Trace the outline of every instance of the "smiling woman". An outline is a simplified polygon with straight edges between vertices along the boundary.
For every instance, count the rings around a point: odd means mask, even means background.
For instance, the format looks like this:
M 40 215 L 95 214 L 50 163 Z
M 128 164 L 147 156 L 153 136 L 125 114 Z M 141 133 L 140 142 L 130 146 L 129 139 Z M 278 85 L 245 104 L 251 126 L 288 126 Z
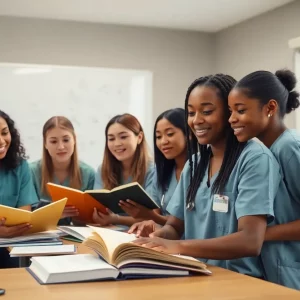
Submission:
M 110 189 L 126 183 L 137 182 L 146 189 L 151 186 L 154 168 L 147 149 L 147 144 L 145 138 L 143 129 L 139 121 L 132 114 L 124 114 L 113 117 L 108 123 L 105 129 L 105 135 L 106 141 L 102 166 L 101 164 L 98 169 L 95 176 L 95 183 L 94 188 L 99 189 L 103 188 Z M 105 215 L 95 211 L 94 216 L 94 221 L 101 225 L 116 224 L 131 225 L 138 220 L 127 216 L 119 216 L 112 213 Z M 128 199 L 119 199 L 123 201 Z
M 78 160 L 78 156 L 75 131 L 71 122 L 66 118 L 62 116 L 56 116 L 49 119 L 45 124 L 43 128 L 43 156 L 41 160 L 34 162 L 30 165 L 33 177 L 34 184 L 38 197 L 44 201 L 49 201 L 50 197 L 46 188 L 47 182 L 54 182 L 54 183 L 84 191 L 93 188 L 94 180 L 94 170 L 88 165 Z M 60 220 L 60 224 L 66 224 L 70 223 L 69 217 L 74 217 L 78 215 L 78 212 L 76 208 L 66 207 L 63 214 L 64 221 Z
M 25 151 L 20 141 L 20 136 L 14 122 L 7 114 L 0 110 L 0 204 L 11 207 L 27 210 L 31 210 L 31 205 L 37 203 L 38 200 L 34 191 L 30 171 L 26 160 Z M 16 226 L 5 226 L 5 219 L 1 218 L 0 223 L 0 238 L 18 236 L 24 234 L 31 227 L 30 224 L 20 224 Z M 0 248 L 0 268 L 4 268 L 16 266 L 15 262 L 9 258 L 8 251 L 4 248 Z

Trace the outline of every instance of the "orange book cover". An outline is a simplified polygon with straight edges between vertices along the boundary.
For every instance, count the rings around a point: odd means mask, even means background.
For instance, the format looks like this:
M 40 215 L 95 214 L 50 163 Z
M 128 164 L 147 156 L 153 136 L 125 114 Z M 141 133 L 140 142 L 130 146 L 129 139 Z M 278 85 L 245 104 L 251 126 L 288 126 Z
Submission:
M 79 216 L 75 219 L 88 223 L 92 223 L 92 216 L 94 208 L 103 213 L 106 213 L 106 207 L 101 204 L 90 195 L 82 191 L 75 189 L 59 185 L 52 183 L 47 183 L 47 188 L 53 202 L 55 202 L 63 198 L 67 198 L 67 205 L 76 207 L 79 212 Z

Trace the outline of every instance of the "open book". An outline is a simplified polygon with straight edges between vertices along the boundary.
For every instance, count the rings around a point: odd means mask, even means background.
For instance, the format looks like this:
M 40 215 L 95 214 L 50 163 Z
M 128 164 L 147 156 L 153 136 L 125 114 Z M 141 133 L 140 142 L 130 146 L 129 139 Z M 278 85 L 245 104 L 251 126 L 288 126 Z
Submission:
M 65 206 L 67 202 L 66 197 L 54 203 L 52 203 L 47 206 L 42 207 L 34 211 L 33 212 L 16 208 L 8 207 L 9 206 L 0 205 L 0 216 L 6 219 L 5 226 L 11 226 L 16 225 L 24 223 L 30 223 L 33 227 L 25 234 L 39 232 L 51 230 L 55 230 L 57 226 L 58 222 L 62 215 Z
M 86 223 L 93 223 L 92 217 L 94 208 L 103 213 L 106 213 L 106 208 L 87 193 L 79 190 L 59 185 L 52 183 L 47 183 L 47 188 L 53 202 L 57 201 L 63 197 L 68 198 L 67 205 L 71 206 L 75 206 L 79 212 L 79 216 L 75 218 Z
M 205 264 L 191 257 L 165 254 L 130 243 L 136 239 L 135 235 L 114 231 L 108 229 L 91 227 L 93 230 L 93 235 L 85 240 L 84 244 L 96 251 L 102 259 L 90 254 L 85 254 L 71 255 L 67 257 L 63 256 L 47 257 L 35 257 L 31 259 L 32 263 L 27 270 L 42 284 L 88 281 L 91 280 L 98 280 L 146 278 L 152 278 L 182 276 L 187 276 L 191 273 L 196 273 L 211 274 Z
M 165 254 L 149 248 L 142 247 L 132 243 L 136 238 L 135 234 L 130 234 L 111 230 L 99 227 L 88 226 L 93 229 L 92 235 L 87 238 L 82 244 L 92 249 L 109 264 L 114 266 L 119 269 L 133 266 L 142 268 L 151 269 L 159 268 L 170 269 L 185 270 L 209 274 L 211 274 L 204 263 L 194 258 L 186 256 Z
M 156 209 L 160 207 L 151 198 L 143 188 L 136 182 L 133 183 L 126 184 L 115 188 L 110 191 L 105 189 L 95 190 L 88 190 L 84 192 L 62 186 L 51 183 L 47 183 L 49 193 L 53 201 L 55 201 L 64 197 L 68 197 L 68 205 L 72 205 L 76 206 L 79 210 L 79 216 L 81 220 L 84 215 L 88 217 L 88 213 L 92 213 L 94 207 L 103 212 L 105 212 L 104 206 L 108 208 L 115 213 L 125 213 L 119 205 L 119 201 L 129 199 L 138 203 L 150 209 Z

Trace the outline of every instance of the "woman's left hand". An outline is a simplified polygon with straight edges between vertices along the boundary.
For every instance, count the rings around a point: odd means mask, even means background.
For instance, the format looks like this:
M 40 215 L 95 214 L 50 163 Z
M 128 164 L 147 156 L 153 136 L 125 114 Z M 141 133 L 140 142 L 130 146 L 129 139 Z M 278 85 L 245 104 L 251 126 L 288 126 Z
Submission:
M 169 240 L 157 237 L 153 237 L 155 238 L 140 238 L 134 241 L 133 242 L 133 243 L 144 247 L 153 249 L 160 252 L 171 254 L 180 254 L 180 241 L 176 240 Z
M 126 201 L 120 200 L 119 203 L 120 207 L 129 215 L 136 219 L 141 219 L 145 220 L 152 219 L 154 212 L 154 211 L 143 206 L 131 200 L 127 199 Z

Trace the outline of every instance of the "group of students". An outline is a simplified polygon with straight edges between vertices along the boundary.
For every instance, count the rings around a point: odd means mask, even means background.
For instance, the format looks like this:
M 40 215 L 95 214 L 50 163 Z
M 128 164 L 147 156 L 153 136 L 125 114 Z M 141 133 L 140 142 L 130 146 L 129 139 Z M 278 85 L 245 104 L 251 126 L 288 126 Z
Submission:
M 54 117 L 47 121 L 43 129 L 43 154 L 41 160 L 28 165 L 18 131 L 9 116 L 0 110 L 0 204 L 29 210 L 42 199 L 51 201 L 45 185 L 48 181 L 82 190 L 103 188 L 110 189 L 129 182 L 139 182 L 159 205 L 160 209 L 150 210 L 128 199 L 120 199 L 119 204 L 125 213 L 119 216 L 108 210 L 106 215 L 94 209 L 93 221 L 100 226 L 115 224 L 131 226 L 128 232 L 137 234 L 137 244 L 167 253 L 193 256 L 207 263 L 300 290 L 300 185 L 297 180 L 300 167 L 300 134 L 284 125 L 284 116 L 299 107 L 299 94 L 295 91 L 296 81 L 295 75 L 290 70 L 279 70 L 274 74 L 267 71 L 254 72 L 237 81 L 229 75 L 217 74 L 198 78 L 188 88 L 183 109 L 177 108 L 166 111 L 157 117 L 154 128 L 153 140 L 154 146 L 154 163 L 149 155 L 143 130 L 138 120 L 130 114 L 119 115 L 110 120 L 105 129 L 106 142 L 103 160 L 96 172 L 89 166 L 78 160 L 75 131 L 71 123 L 66 117 Z M 31 224 L 22 224 L 10 227 L 5 226 L 5 219 L 1 219 L 0 238 L 25 234 Z M 78 213 L 76 207 L 65 207 L 61 222 L 76 224 Z M 7 258 L 2 248 L 2 268 Z

